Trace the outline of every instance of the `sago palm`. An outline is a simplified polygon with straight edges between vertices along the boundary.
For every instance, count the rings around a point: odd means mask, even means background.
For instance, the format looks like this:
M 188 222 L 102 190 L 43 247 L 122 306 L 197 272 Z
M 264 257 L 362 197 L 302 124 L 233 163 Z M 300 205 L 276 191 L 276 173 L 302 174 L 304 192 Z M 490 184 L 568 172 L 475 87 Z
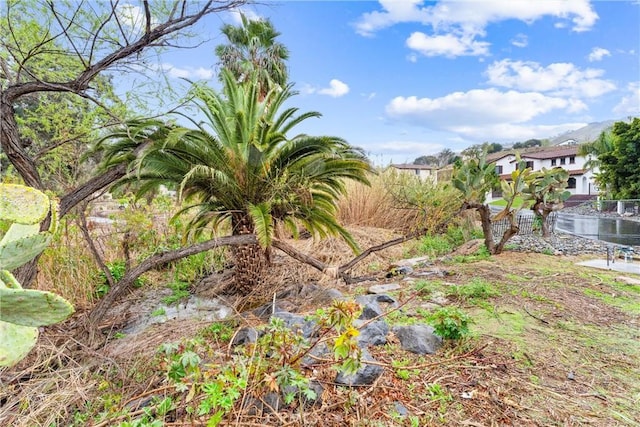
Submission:
M 142 193 L 163 183 L 177 184 L 181 196 L 188 205 L 177 215 L 189 213 L 188 229 L 196 235 L 210 228 L 217 229 L 223 222 L 230 221 L 233 235 L 255 233 L 260 244 L 232 247 L 235 263 L 235 293 L 246 294 L 262 282 L 264 269 L 268 262 L 266 254 L 272 240 L 276 223 L 281 222 L 295 234 L 299 225 L 318 236 L 340 235 L 355 249 L 356 245 L 349 233 L 336 222 L 336 199 L 345 191 L 344 178 L 368 183 L 366 175 L 372 169 L 363 152 L 338 137 L 298 135 L 288 136 L 294 128 L 306 119 L 320 116 L 315 112 L 298 114 L 298 108 L 284 108 L 284 104 L 294 93 L 289 85 L 283 89 L 272 89 L 262 97 L 259 84 L 255 81 L 239 85 L 229 71 L 223 71 L 224 90 L 220 93 L 205 86 L 194 86 L 191 91 L 199 111 L 205 118 L 204 122 L 194 123 L 195 127 L 167 126 L 157 122 L 138 122 L 104 147 L 108 159 L 123 160 L 131 149 L 144 141 L 154 141 L 134 160 L 132 171 L 124 181 L 140 181 Z

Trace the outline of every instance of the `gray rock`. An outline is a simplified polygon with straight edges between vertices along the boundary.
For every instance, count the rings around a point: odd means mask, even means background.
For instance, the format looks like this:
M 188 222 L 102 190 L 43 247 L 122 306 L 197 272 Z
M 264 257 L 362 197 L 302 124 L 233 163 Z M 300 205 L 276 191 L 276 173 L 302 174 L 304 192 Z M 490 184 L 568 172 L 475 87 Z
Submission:
M 383 311 L 378 303 L 377 299 L 377 295 L 372 296 L 370 295 L 360 295 L 355 298 L 355 301 L 362 306 L 362 312 L 359 319 L 372 319 L 382 315 Z
M 330 358 L 331 354 L 329 348 L 325 342 L 321 342 L 314 346 L 311 350 L 308 355 L 303 358 L 301 362 L 302 367 L 310 368 L 316 365 L 324 364 L 326 362 L 319 361 L 310 356 L 314 356 L 318 358 L 324 358 L 322 359 Z
M 358 343 L 360 347 L 365 348 L 369 345 L 384 345 L 387 341 L 386 337 L 389 331 L 389 327 L 386 321 L 379 319 L 379 320 L 372 322 L 361 328 L 365 321 L 359 320 L 354 321 L 354 326 L 360 329 L 360 333 L 357 338 Z
M 388 295 L 384 294 L 374 294 L 372 295 L 360 295 L 355 298 L 355 300 L 358 304 L 362 305 L 363 309 L 362 313 L 359 319 L 372 319 L 379 316 L 383 314 L 383 310 L 379 303 L 384 303 L 391 304 L 392 307 L 398 304 L 397 303 L 396 300 Z
M 409 415 L 409 412 L 407 408 L 399 402 L 395 402 L 394 405 L 396 411 L 400 416 L 405 417 Z
M 335 382 L 340 385 L 351 386 L 356 386 L 371 385 L 383 372 L 383 368 L 379 366 L 363 363 L 361 368 L 353 375 L 347 375 L 341 372 L 336 377 Z M 362 362 L 371 361 L 375 361 L 371 355 L 366 349 L 362 349 L 362 356 L 361 358 Z
M 287 312 L 285 305 L 278 301 L 275 306 L 275 310 L 272 303 L 266 304 L 258 307 L 252 310 L 252 314 L 263 320 L 267 320 L 271 317 L 273 313 L 283 312 Z
M 260 335 L 258 331 L 254 328 L 250 327 L 244 327 L 237 332 L 234 337 L 231 344 L 232 347 L 243 345 L 256 342 Z
M 435 292 L 431 295 L 430 302 L 431 302 L 440 306 L 448 305 L 449 301 L 442 292 Z
M 282 319 L 284 322 L 286 327 L 292 330 L 293 332 L 302 334 L 303 338 L 310 338 L 317 332 L 316 328 L 317 328 L 316 322 L 312 320 L 306 320 L 303 316 L 295 314 L 288 312 L 283 311 L 281 312 L 277 312 L 272 316 Z
M 279 393 L 269 392 L 262 397 L 262 403 L 264 404 L 263 409 L 265 413 L 278 412 L 283 405 L 284 407 L 284 402 L 282 398 Z
M 431 326 L 424 324 L 415 324 L 417 325 L 401 326 L 397 326 L 393 328 L 393 332 L 399 340 L 402 349 L 408 351 L 419 354 L 434 354 L 442 345 L 443 341 L 441 337 L 435 335 L 434 330 Z
M 395 290 L 402 289 L 402 285 L 401 287 L 398 283 L 387 283 L 389 284 L 384 284 L 374 285 L 370 287 L 369 286 L 368 293 L 373 294 L 384 294 Z
M 417 265 L 425 265 L 429 263 L 429 257 L 427 256 L 422 256 L 424 257 L 419 257 L 410 259 L 406 259 L 395 262 L 393 265 L 399 267 L 406 266 L 413 267 Z
M 243 408 L 243 412 L 248 415 L 253 416 L 258 416 L 262 415 L 264 405 L 261 400 L 254 397 L 249 397 L 244 401 Z

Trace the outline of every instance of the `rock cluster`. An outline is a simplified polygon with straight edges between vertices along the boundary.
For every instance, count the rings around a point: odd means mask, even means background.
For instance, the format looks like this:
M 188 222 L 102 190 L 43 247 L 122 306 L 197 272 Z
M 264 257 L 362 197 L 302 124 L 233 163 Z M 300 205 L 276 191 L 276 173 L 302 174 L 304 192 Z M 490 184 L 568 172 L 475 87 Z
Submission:
M 398 304 L 394 298 L 387 294 L 371 294 L 356 296 L 356 300 L 363 308 L 361 316 L 353 324 L 361 331 L 356 340 L 361 350 L 361 368 L 353 374 L 338 373 L 335 378 L 335 383 L 346 386 L 357 386 L 370 385 L 383 373 L 383 369 L 369 351 L 370 346 L 386 345 L 390 328 L 386 321 L 378 317 Z M 396 326 L 392 330 L 403 350 L 421 354 L 434 354 L 442 345 L 444 340 L 435 334 L 433 328 L 425 324 L 416 324 L 408 326 Z M 318 329 L 315 322 L 299 314 L 278 310 L 277 306 L 272 316 L 282 319 L 285 326 L 309 340 L 317 338 Z M 323 364 L 324 360 L 333 358 L 332 349 L 322 341 L 315 345 L 301 363 L 303 367 L 310 369 Z M 283 395 L 279 393 L 270 393 L 260 399 L 252 399 L 249 410 L 256 412 L 278 410 L 283 406 Z M 246 327 L 236 333 L 232 342 L 232 347 L 255 343 L 264 332 L 256 328 Z M 322 385 L 315 380 L 310 385 L 316 393 L 316 399 L 307 399 L 305 404 L 314 405 L 321 403 Z M 297 395 L 300 390 L 287 390 Z
M 602 241 L 589 239 L 562 233 L 554 233 L 550 237 L 544 238 L 537 235 L 518 235 L 511 238 L 508 243 L 508 248 L 515 251 L 543 253 L 553 255 L 570 255 L 595 254 L 606 257 L 607 252 L 607 248 L 611 249 L 618 246 L 614 244 Z

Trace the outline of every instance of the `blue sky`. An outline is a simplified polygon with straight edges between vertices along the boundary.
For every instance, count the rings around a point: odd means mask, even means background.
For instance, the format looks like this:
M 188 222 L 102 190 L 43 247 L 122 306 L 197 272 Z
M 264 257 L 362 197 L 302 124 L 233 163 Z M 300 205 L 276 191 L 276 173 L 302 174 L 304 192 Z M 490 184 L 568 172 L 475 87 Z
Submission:
M 411 162 L 417 157 L 436 153 L 446 148 L 456 151 L 484 141 L 510 143 L 535 138 L 548 138 L 593 122 L 640 115 L 640 1 L 620 1 L 555 0 L 451 1 L 385 0 L 381 1 L 287 1 L 248 6 L 242 11 L 251 17 L 269 18 L 282 34 L 278 39 L 290 49 L 289 71 L 291 80 L 300 93 L 292 102 L 303 111 L 319 111 L 324 117 L 308 121 L 297 130 L 311 134 L 340 136 L 365 150 L 376 164 Z M 206 18 L 196 31 L 205 41 L 199 48 L 167 53 L 160 59 L 170 78 L 204 79 L 217 86 L 215 46 L 225 41 L 218 29 L 223 22 L 239 23 L 238 14 L 227 13 Z

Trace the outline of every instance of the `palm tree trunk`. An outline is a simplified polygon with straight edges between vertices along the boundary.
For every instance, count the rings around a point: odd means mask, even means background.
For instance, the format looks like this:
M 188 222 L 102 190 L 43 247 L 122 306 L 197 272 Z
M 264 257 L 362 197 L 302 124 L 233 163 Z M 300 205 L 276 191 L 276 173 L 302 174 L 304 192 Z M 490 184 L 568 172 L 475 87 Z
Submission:
M 268 264 L 268 260 L 264 249 L 258 244 L 247 244 L 232 247 L 231 250 L 235 261 L 234 282 L 232 286 L 227 290 L 233 294 L 244 296 L 250 294 L 253 290 L 261 288 L 265 282 L 265 271 Z M 240 214 L 232 216 L 233 235 L 253 234 L 254 227 L 250 217 L 245 214 Z

